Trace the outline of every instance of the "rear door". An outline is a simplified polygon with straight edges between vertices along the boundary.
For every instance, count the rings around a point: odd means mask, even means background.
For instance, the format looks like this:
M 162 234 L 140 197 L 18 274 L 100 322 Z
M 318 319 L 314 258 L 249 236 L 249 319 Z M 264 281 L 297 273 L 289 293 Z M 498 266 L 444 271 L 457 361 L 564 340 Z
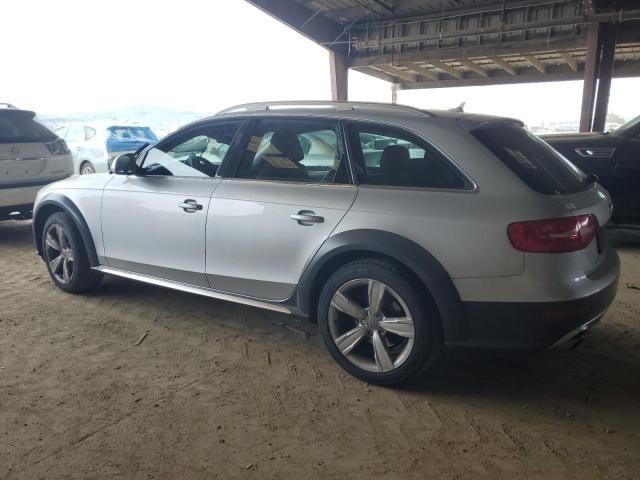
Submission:
M 52 154 L 51 150 L 56 153 L 60 146 L 56 144 L 57 136 L 45 127 L 34 120 L 34 113 L 28 111 L 8 109 L 2 109 L 0 113 L 0 188 L 13 188 L 43 185 L 64 178 L 69 175 L 69 165 L 68 154 Z
M 207 221 L 207 249 L 206 272 L 211 286 L 217 290 L 269 300 L 284 300 L 292 294 L 308 262 L 339 223 L 355 200 L 357 189 L 350 180 L 341 129 L 338 121 L 314 119 L 273 119 L 255 120 L 239 151 L 239 161 L 233 178 L 224 178 L 214 194 Z

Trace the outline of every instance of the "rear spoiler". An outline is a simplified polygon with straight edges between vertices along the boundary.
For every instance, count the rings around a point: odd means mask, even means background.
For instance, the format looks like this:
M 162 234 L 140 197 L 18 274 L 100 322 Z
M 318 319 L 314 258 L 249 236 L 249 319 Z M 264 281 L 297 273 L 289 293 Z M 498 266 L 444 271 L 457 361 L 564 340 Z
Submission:
M 499 117 L 477 114 L 470 114 L 459 117 L 457 121 L 461 126 L 470 132 L 483 128 L 494 126 L 516 126 L 523 127 L 525 126 L 524 122 L 516 119 L 505 117 Z
M 23 110 L 10 108 L 2 108 L 0 111 L 0 116 L 6 118 L 13 117 L 13 118 L 17 117 L 21 117 L 27 119 L 34 119 L 36 114 L 34 111 Z

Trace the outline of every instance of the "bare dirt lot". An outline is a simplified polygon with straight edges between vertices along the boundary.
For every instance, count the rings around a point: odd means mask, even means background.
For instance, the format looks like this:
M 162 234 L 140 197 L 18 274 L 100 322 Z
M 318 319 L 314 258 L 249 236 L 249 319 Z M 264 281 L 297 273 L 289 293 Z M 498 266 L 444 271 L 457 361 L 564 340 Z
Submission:
M 549 479 L 640 479 L 640 290 L 626 288 L 626 283 L 640 284 L 640 247 L 620 247 L 623 269 L 619 294 L 611 310 L 577 350 L 527 355 L 464 352 L 448 353 L 443 361 L 411 388 L 396 390 L 373 387 L 346 376 L 324 351 L 316 328 L 285 316 L 119 280 L 107 280 L 100 291 L 88 296 L 71 296 L 54 288 L 41 261 L 35 255 L 28 222 L 0 222 L 0 479 L 91 479 L 336 478 Z M 148 335 L 138 347 L 133 345 L 147 329 Z

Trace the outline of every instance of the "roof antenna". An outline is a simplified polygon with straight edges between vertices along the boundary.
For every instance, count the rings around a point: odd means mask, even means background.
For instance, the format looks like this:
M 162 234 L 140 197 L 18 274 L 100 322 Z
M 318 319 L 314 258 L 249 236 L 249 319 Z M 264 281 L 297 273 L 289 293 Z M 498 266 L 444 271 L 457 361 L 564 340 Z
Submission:
M 466 102 L 462 101 L 457 107 L 451 108 L 450 107 L 449 111 L 456 112 L 464 112 L 464 107 L 466 103 Z

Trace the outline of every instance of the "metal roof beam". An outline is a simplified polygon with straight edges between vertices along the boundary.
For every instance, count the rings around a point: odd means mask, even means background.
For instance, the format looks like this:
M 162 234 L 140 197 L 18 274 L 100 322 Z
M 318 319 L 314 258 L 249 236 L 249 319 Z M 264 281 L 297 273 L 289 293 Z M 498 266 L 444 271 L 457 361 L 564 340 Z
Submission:
M 438 60 L 430 59 L 426 61 L 435 67 L 456 78 L 461 79 L 463 78 L 463 72 L 457 69 Z
M 470 60 L 462 59 L 463 60 L 458 60 L 460 64 L 464 66 L 467 68 L 477 74 L 484 77 L 488 77 L 489 76 L 489 72 L 481 66 Z
M 509 84 L 549 82 L 571 80 L 581 80 L 584 76 L 584 72 L 574 72 L 571 68 L 566 65 L 556 65 L 547 67 L 547 73 L 543 74 L 538 72 L 522 74 L 515 76 L 502 72 L 498 71 L 490 76 L 489 78 L 479 77 L 434 81 L 429 81 L 410 83 L 400 83 L 397 88 L 404 90 L 411 89 L 446 88 L 451 87 L 474 86 L 501 85 Z M 613 72 L 613 78 L 617 78 L 636 77 L 640 76 L 640 63 L 631 61 L 616 61 Z
M 418 81 L 418 76 L 390 65 L 376 65 L 374 68 L 378 69 L 388 74 L 403 80 L 411 82 L 415 82 Z
M 409 18 L 418 20 L 425 20 L 433 18 L 448 18 L 463 15 L 470 15 L 489 12 L 500 12 L 504 8 L 508 11 L 518 9 L 557 3 L 558 0 L 511 0 L 505 5 L 504 0 L 499 0 L 480 6 L 474 6 L 447 8 L 444 9 L 440 8 L 433 9 L 433 13 L 426 13 L 422 15 L 407 17 L 395 17 L 404 20 Z M 367 14 L 369 10 L 367 6 L 363 5 L 354 6 L 332 9 L 327 11 L 326 15 L 332 18 L 347 18 L 352 19 L 359 16 L 363 16 Z M 423 7 L 425 3 L 424 0 L 395 0 L 393 8 L 396 13 L 401 8 Z M 371 9 L 378 13 L 383 13 L 382 9 L 376 8 Z
M 499 57 L 495 57 L 491 58 L 492 62 L 500 68 L 508 73 L 513 76 L 517 75 L 517 71 L 515 69 L 510 63 L 503 59 Z
M 546 70 L 546 67 L 544 63 L 540 61 L 537 57 L 530 55 L 523 55 L 524 59 L 541 73 L 544 74 Z
M 369 66 L 381 64 L 429 63 L 431 59 L 438 60 L 448 60 L 452 61 L 462 58 L 473 58 L 496 57 L 502 55 L 517 55 L 550 52 L 560 50 L 566 51 L 585 47 L 585 40 L 580 37 L 571 37 L 536 41 L 519 41 L 507 42 L 489 45 L 480 45 L 456 48 L 435 48 L 409 52 L 400 52 L 377 55 L 352 57 L 351 62 L 351 67 L 362 66 Z
M 297 2 L 289 0 L 246 0 L 252 5 L 295 30 L 306 37 L 328 48 L 344 55 L 348 54 L 348 46 L 344 43 L 332 43 L 340 40 L 344 40 L 345 29 L 338 23 Z
M 576 58 L 571 55 L 571 53 L 567 52 L 561 52 L 559 55 L 564 61 L 574 72 L 578 72 L 578 62 Z

